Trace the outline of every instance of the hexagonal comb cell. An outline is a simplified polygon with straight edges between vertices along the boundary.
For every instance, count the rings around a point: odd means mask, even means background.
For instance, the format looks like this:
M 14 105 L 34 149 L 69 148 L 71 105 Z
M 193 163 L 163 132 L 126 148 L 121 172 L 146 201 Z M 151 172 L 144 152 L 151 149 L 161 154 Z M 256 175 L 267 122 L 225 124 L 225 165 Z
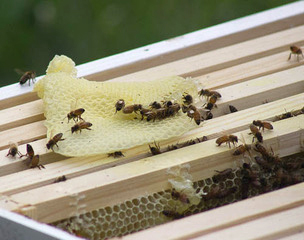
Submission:
M 284 159 L 278 164 L 273 164 L 271 171 L 266 170 L 256 163 L 252 163 L 236 169 L 231 169 L 225 178 L 216 178 L 217 172 L 213 177 L 192 183 L 196 193 L 202 193 L 201 199 L 198 204 L 188 204 L 175 197 L 172 190 L 167 190 L 145 196 L 141 196 L 110 207 L 110 206 L 55 223 L 54 225 L 75 234 L 92 239 L 103 239 L 122 236 L 176 219 L 184 217 L 234 202 L 293 184 L 299 181 L 303 181 L 304 171 L 304 158 L 303 153 L 299 156 L 294 156 Z M 250 176 L 248 171 L 252 171 Z M 259 183 L 255 182 L 259 178 Z M 203 192 L 207 193 L 204 196 Z
M 64 141 L 60 141 L 54 151 L 67 156 L 85 156 L 118 151 L 151 142 L 158 141 L 181 135 L 197 125 L 180 111 L 175 115 L 161 120 L 149 121 L 141 120 L 141 115 L 137 112 L 129 114 L 125 114 L 120 111 L 116 112 L 115 105 L 119 99 L 124 99 L 126 105 L 140 104 L 147 109 L 153 101 L 174 101 L 181 104 L 184 91 L 193 95 L 197 95 L 197 88 L 194 80 L 189 78 L 185 79 L 181 77 L 175 76 L 153 81 L 139 82 L 95 82 L 80 78 L 76 78 L 76 72 L 75 63 L 70 59 L 64 56 L 56 56 L 50 63 L 45 77 L 35 84 L 34 89 L 43 100 L 46 120 L 47 133 L 48 139 L 58 133 L 63 133 Z M 83 109 L 81 118 L 90 124 L 78 126 L 73 119 L 67 120 L 67 114 L 78 109 Z M 74 132 L 71 131 L 74 126 Z

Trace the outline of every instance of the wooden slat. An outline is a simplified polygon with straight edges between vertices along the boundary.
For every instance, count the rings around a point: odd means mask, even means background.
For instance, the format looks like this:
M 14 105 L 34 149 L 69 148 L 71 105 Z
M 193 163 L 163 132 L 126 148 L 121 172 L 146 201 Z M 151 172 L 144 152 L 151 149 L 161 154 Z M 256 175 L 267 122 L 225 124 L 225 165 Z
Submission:
M 286 57 L 290 51 L 284 51 L 284 52 L 241 64 L 228 68 L 213 72 L 197 77 L 205 88 L 213 88 L 217 89 L 221 87 L 228 86 L 258 77 L 296 67 L 304 64 L 304 61 L 299 62 L 295 61 L 287 62 Z M 28 123 L 31 121 L 36 121 L 43 120 L 43 112 L 42 99 L 30 102 L 0 111 L 0 116 L 4 116 L 0 120 L 0 130 L 4 130 L 10 127 L 17 127 Z M 136 78 L 137 81 L 144 79 Z M 161 75 L 157 76 L 161 78 Z M 15 114 L 17 110 L 18 114 Z
M 267 75 L 299 66 L 304 64 L 304 61 L 295 61 L 293 57 L 291 61 L 287 61 L 287 57 L 289 56 L 289 51 L 287 50 L 282 52 L 248 62 L 223 69 L 213 72 L 209 72 L 201 76 L 195 77 L 202 83 L 204 87 L 210 89 L 214 89 L 249 80 L 255 78 Z M 303 48 L 304 46 L 300 46 Z
M 31 123 L 37 121 L 43 120 L 43 102 L 40 100 L 35 100 L 37 101 L 32 101 L 28 103 L 19 105 L 14 107 L 2 110 L 0 110 L 0 131 L 3 131 L 12 128 Z
M 189 76 L 196 77 L 209 72 L 225 68 L 266 56 L 288 49 L 291 44 L 304 44 L 304 40 L 301 33 L 304 29 L 304 25 L 298 27 L 254 39 L 211 51 L 182 59 L 144 70 L 131 74 L 111 79 L 114 81 L 125 81 L 123 80 L 133 81 L 137 79 L 151 80 L 166 76 L 174 75 Z M 12 98 L 9 102 L 4 100 L 0 101 L 0 109 L 9 106 L 14 106 L 15 102 L 20 104 L 19 98 Z
M 280 31 L 304 24 L 303 2 L 298 2 L 289 4 L 278 8 L 255 14 L 195 32 L 147 46 L 84 64 L 78 66 L 79 74 L 77 75 L 81 77 L 85 76 L 92 80 L 105 80 L 124 75 L 151 67 L 180 59 L 186 56 L 191 56 L 223 47 L 236 43 L 272 33 Z M 28 99 L 36 99 L 34 94 L 29 94 L 32 87 L 21 88 L 18 83 L 0 89 L 1 93 L 0 98 L 0 110 L 8 106 L 13 106 L 23 103 Z
M 289 46 L 293 44 L 304 45 L 304 39 L 301 33 L 303 32 L 304 26 L 300 26 L 298 27 L 250 40 L 225 47 L 190 57 L 185 58 L 138 72 L 111 79 L 114 81 L 124 81 L 126 78 L 129 81 L 135 81 L 139 79 L 152 80 L 158 78 L 159 75 L 164 76 L 179 75 L 185 77 L 196 77 L 210 72 L 229 67 L 259 58 L 278 53 L 282 51 L 286 51 L 287 57 L 283 57 L 285 61 L 287 59 Z
M 43 121 L 38 121 L 40 122 L 35 122 L 31 123 L 21 126 L 3 131 L 1 132 L 0 139 L 0 150 L 2 150 L 8 148 L 10 142 L 15 142 L 19 144 L 22 144 L 38 140 L 46 137 L 46 128 L 43 123 Z
M 262 104 L 266 100 L 270 102 L 295 94 L 303 92 L 304 88 L 304 75 L 302 74 L 304 71 L 304 66 L 299 66 L 294 68 L 258 78 L 248 81 L 223 88 L 217 90 L 219 90 L 223 97 L 218 103 L 218 108 L 212 111 L 215 117 L 225 114 L 228 110 L 227 106 L 230 104 L 234 105 L 240 110 Z M 45 128 L 42 124 L 42 122 L 37 122 L 23 126 L 4 131 L 0 138 L 0 150 L 7 148 L 9 141 L 24 143 L 24 136 L 26 136 L 30 139 L 40 139 L 45 137 Z M 250 87 L 250 91 L 246 91 L 249 89 Z
M 216 233 L 221 230 L 230 229 L 235 225 L 236 228 L 242 224 L 249 223 L 255 221 L 258 223 L 256 227 L 249 230 L 260 233 L 264 233 L 264 229 L 259 231 L 257 227 L 263 227 L 263 222 L 261 219 L 268 217 L 271 219 L 274 214 L 279 214 L 288 210 L 300 209 L 297 207 L 301 206 L 301 210 L 300 212 L 303 216 L 304 194 L 304 183 L 296 185 L 248 199 L 235 203 L 212 210 L 194 215 L 159 226 L 126 236 L 122 238 L 126 240 L 130 239 L 134 240 L 139 239 L 155 239 L 155 235 L 159 239 L 188 239 L 201 236 L 205 239 L 209 239 L 208 234 Z M 244 234 L 243 230 L 239 229 L 241 231 L 232 238 L 222 235 L 220 239 L 235 239 L 239 237 L 242 239 L 255 239 L 254 237 L 250 238 L 249 232 Z M 272 225 L 265 231 L 268 231 L 278 227 L 285 227 L 280 224 L 276 226 Z M 292 223 L 296 226 L 298 225 L 292 221 L 286 224 Z M 279 218 L 283 222 L 285 218 Z M 302 222 L 304 218 L 302 217 L 300 222 Z
M 296 208 L 291 209 L 287 210 L 268 216 L 245 223 L 219 231 L 205 235 L 194 238 L 192 238 L 196 240 L 201 239 L 211 240 L 226 239 L 230 239 L 241 240 L 245 238 L 267 240 L 275 240 L 279 238 L 294 234 L 304 229 L 304 220 L 303 216 L 304 212 L 304 202 L 303 205 Z
M 191 131 L 187 133 L 182 137 L 174 138 L 161 143 L 162 147 L 191 139 L 195 139 L 204 135 L 211 139 L 219 136 L 219 131 L 225 131 L 225 133 L 231 133 L 248 128 L 249 123 L 256 119 L 267 120 L 273 120 L 275 116 L 285 112 L 284 108 L 289 111 L 302 108 L 304 104 L 304 93 L 297 95 L 263 105 L 263 109 L 259 106 L 234 113 L 233 115 L 225 115 L 208 121 L 200 128 Z M 87 164 L 86 160 L 79 159 L 76 161 L 81 161 L 82 170 L 81 173 L 93 172 L 110 167 L 123 164 L 145 157 L 148 150 L 147 146 L 144 145 L 125 151 L 126 158 L 111 162 L 105 155 L 104 157 L 100 156 L 100 161 L 96 161 L 96 165 Z M 56 167 L 51 166 L 53 170 L 50 174 L 48 178 L 40 178 L 40 186 L 48 183 L 54 178 L 64 174 L 69 177 L 82 175 L 77 173 L 78 167 L 73 170 L 73 166 L 74 161 L 67 160 L 61 163 L 57 163 Z M 0 176 L 2 176 L 27 169 L 27 167 L 22 160 L 16 160 L 6 157 L 7 149 L 0 151 Z M 41 155 L 41 164 L 49 164 L 53 162 L 65 159 L 62 155 L 50 153 L 46 154 L 45 139 L 31 143 L 36 153 Z M 63 164 L 68 167 L 69 172 L 62 171 L 61 164 Z M 19 148 L 21 152 L 26 153 L 24 145 Z M 3 180 L 7 183 L 8 178 L 4 177 Z M 26 182 L 22 181 L 22 186 L 26 186 Z M 18 187 L 18 184 L 14 183 L 14 187 Z M 47 171 L 50 171 L 49 167 L 47 165 Z M 39 176 L 33 175 L 34 178 Z
M 74 207 L 69 205 L 72 196 L 79 195 L 85 195 L 84 202 L 87 211 L 116 204 L 125 200 L 169 188 L 169 184 L 167 180 L 167 169 L 187 163 L 191 166 L 190 173 L 193 177 L 194 181 L 207 178 L 213 174 L 215 169 L 229 166 L 234 167 L 239 158 L 235 158 L 231 153 L 232 150 L 226 147 L 220 148 L 215 146 L 214 141 L 207 141 L 181 149 L 147 158 L 124 165 L 113 168 L 107 169 L 68 180 L 59 184 L 54 184 L 20 193 L 12 195 L 0 202 L 0 206 L 6 209 L 18 211 L 24 206 L 31 206 L 31 210 L 35 209 L 35 217 L 40 221 L 47 222 L 51 222 L 67 217 L 75 211 Z M 264 136 L 265 145 L 271 145 L 276 152 L 279 148 L 279 153 L 284 156 L 299 152 L 301 149 L 300 142 L 302 142 L 304 123 L 304 115 L 299 116 L 273 123 L 276 130 Z M 246 139 L 246 142 L 251 142 L 252 137 L 247 134 L 248 130 L 242 133 Z M 201 151 L 201 149 L 207 149 L 210 151 Z M 33 171 L 40 171 L 36 169 L 30 169 Z M 284 145 L 279 144 L 284 141 Z

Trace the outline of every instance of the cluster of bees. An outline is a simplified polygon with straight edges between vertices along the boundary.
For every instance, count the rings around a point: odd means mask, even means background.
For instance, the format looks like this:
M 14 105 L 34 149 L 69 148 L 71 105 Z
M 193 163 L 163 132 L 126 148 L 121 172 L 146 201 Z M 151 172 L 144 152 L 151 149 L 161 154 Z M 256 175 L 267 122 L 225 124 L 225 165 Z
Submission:
M 276 116 L 276 120 L 279 121 L 277 120 L 281 120 L 289 118 L 300 115 L 300 114 L 304 114 L 304 107 L 301 109 L 295 110 L 287 112 L 284 113 L 278 116 Z
M 206 89 L 202 89 L 199 93 L 199 96 L 203 96 L 207 97 L 207 102 L 202 106 L 204 107 L 206 105 L 205 109 L 196 107 L 193 103 L 193 98 L 190 94 L 184 93 L 182 97 L 183 104 L 181 105 L 173 101 L 163 101 L 159 102 L 155 101 L 149 104 L 148 109 L 141 104 L 126 105 L 124 100 L 119 98 L 115 105 L 116 113 L 121 110 L 123 114 L 139 113 L 141 116 L 141 120 L 145 119 L 149 122 L 150 121 L 161 120 L 166 118 L 175 116 L 181 109 L 183 113 L 187 114 L 190 119 L 194 119 L 195 122 L 198 126 L 204 120 L 210 119 L 213 117 L 211 111 L 216 106 L 216 100 L 222 96 L 217 92 Z M 203 111 L 207 112 L 205 118 L 202 113 Z
M 265 130 L 265 129 L 272 130 L 273 128 L 272 124 L 268 122 L 259 120 L 255 120 L 251 123 L 249 127 L 251 132 L 249 134 L 253 135 L 252 144 L 256 138 L 256 140 L 261 143 L 263 142 L 263 137 L 261 131 L 260 133 L 260 129 Z M 227 146 L 227 143 L 230 149 L 232 143 L 235 147 L 238 142 L 238 137 L 234 135 L 225 135 L 215 140 L 217 141 L 216 142 L 217 146 L 221 146 L 221 144 L 226 143 Z M 236 156 L 244 154 L 243 155 L 251 150 L 251 146 L 245 143 L 240 145 L 235 148 L 232 154 Z
M 18 149 L 18 148 L 17 144 L 13 143 L 11 145 L 7 155 L 5 156 L 10 156 L 14 157 L 18 154 L 20 158 L 25 157 L 26 157 L 25 161 L 28 166 L 30 166 L 30 168 L 34 168 L 36 167 L 40 169 L 42 168 L 46 168 L 41 164 L 39 164 L 40 157 L 39 155 L 34 153 L 33 147 L 29 144 L 26 145 L 27 154 L 21 154 L 21 153 Z
M 198 205 L 205 206 L 200 211 L 207 210 L 211 208 L 220 206 L 227 203 L 227 201 L 232 202 L 275 190 L 291 185 L 299 183 L 304 181 L 304 158 L 298 157 L 285 160 L 274 154 L 272 148 L 269 152 L 262 144 L 257 141 L 254 146 L 253 150 L 258 153 L 254 158 L 254 162 L 248 163 L 243 163 L 241 167 L 237 169 L 228 168 L 221 171 L 217 171 L 212 177 L 213 184 L 207 191 L 205 194 L 201 194 L 201 203 Z M 189 215 L 186 210 L 181 213 L 171 207 L 162 211 L 163 216 L 174 219 L 179 219 Z M 188 197 L 184 194 L 173 189 L 172 188 L 171 193 L 172 199 L 178 200 L 183 204 L 190 204 Z M 235 184 L 230 185 L 227 183 L 236 177 L 239 181 L 234 180 Z M 198 187 L 196 193 L 203 191 Z M 188 209 L 195 208 L 195 206 L 189 206 Z M 235 173 L 239 171 L 239 175 Z M 213 202 L 217 204 L 210 204 Z
M 14 157 L 18 154 L 21 157 L 27 156 L 26 163 L 32 168 L 38 167 L 40 169 L 45 167 L 39 163 L 39 155 L 35 155 L 32 146 L 29 144 L 27 144 L 27 153 L 23 156 L 18 149 L 18 145 L 14 143 L 12 144 L 11 144 L 7 155 L 5 156 L 10 156 Z M 81 108 L 79 108 L 67 114 L 66 118 L 68 118 L 68 124 L 70 120 L 74 120 L 75 124 L 75 125 L 71 127 L 71 131 L 72 135 L 75 132 L 80 132 L 84 129 L 91 130 L 92 123 L 87 122 L 81 117 L 82 115 L 85 111 L 85 109 Z M 47 142 L 46 147 L 48 149 L 52 149 L 53 151 L 54 146 L 58 146 L 56 147 L 59 148 L 58 143 L 59 141 L 63 141 L 63 133 L 59 133 L 54 136 Z

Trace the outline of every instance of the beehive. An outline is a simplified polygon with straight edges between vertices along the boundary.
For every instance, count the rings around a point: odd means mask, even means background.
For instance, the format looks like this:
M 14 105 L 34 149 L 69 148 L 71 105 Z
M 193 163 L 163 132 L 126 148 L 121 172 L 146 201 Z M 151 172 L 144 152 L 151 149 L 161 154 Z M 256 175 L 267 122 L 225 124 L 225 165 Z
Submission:
M 152 156 L 149 151 L 147 144 L 123 151 L 125 158 L 115 159 L 104 154 L 88 157 L 65 157 L 46 150 L 46 129 L 43 124 L 43 104 L 28 86 L 22 87 L 15 85 L 1 89 L 0 145 L 1 149 L 0 158 L 1 207 L 30 217 L 44 223 L 53 223 L 77 217 L 84 222 L 102 215 L 109 221 L 84 230 L 72 224 L 71 229 L 75 234 L 82 233 L 93 238 L 116 236 L 163 222 L 171 222 L 124 237 L 125 239 L 174 238 L 183 239 L 193 237 L 220 238 L 224 236 L 243 237 L 244 231 L 254 237 L 282 238 L 288 236 L 295 237 L 303 227 L 303 183 L 272 192 L 209 211 L 174 221 L 170 218 L 163 216 L 162 211 L 174 206 L 177 201 L 171 198 L 168 170 L 177 167 L 189 166 L 189 170 L 195 189 L 210 190 L 201 186 L 203 180 L 212 186 L 211 178 L 215 172 L 230 168 L 237 169 L 241 166 L 243 157 L 234 157 L 228 146 L 216 146 L 215 139 L 223 134 L 235 134 L 241 138 L 243 134 L 246 143 L 251 144 L 253 138 L 249 134 L 248 126 L 255 119 L 274 121 L 280 114 L 301 109 L 304 104 L 304 72 L 303 60 L 297 61 L 294 57 L 288 62 L 290 44 L 295 44 L 303 48 L 304 42 L 303 36 L 304 22 L 303 2 L 298 2 L 279 9 L 246 18 L 188 35 L 181 39 L 176 39 L 156 45 L 148 46 L 148 56 L 138 60 L 134 51 L 126 58 L 124 66 L 102 69 L 101 62 L 116 62 L 108 59 L 90 63 L 78 67 L 80 77 L 84 76 L 91 80 L 132 81 L 151 80 L 173 75 L 197 78 L 204 88 L 216 90 L 222 94 L 222 98 L 217 102 L 218 108 L 213 110 L 214 118 L 203 123 L 200 127 L 186 133 L 182 136 L 159 142 L 162 150 L 167 146 L 206 136 L 209 140 L 183 148 Z M 275 130 L 263 132 L 264 145 L 282 157 L 303 151 L 303 114 L 272 123 Z M 45 169 L 28 169 L 23 160 L 6 157 L 9 141 L 18 142 L 20 151 L 24 153 L 26 144 L 30 143 L 40 157 Z M 134 223 L 120 221 L 118 205 L 119 209 L 130 208 L 137 214 Z M 149 211 L 145 212 L 143 204 L 146 200 L 155 202 Z M 153 217 L 141 222 L 136 220 L 147 212 Z M 228 105 L 234 106 L 240 111 L 230 114 Z M 54 183 L 57 178 L 66 175 L 67 181 Z M 200 211 L 194 207 L 184 212 L 195 213 Z M 217 32 L 217 36 L 205 39 L 212 31 Z M 18 89 L 18 94 L 9 94 L 9 89 Z M 224 203 L 234 201 L 230 198 L 224 199 Z M 177 46 L 171 43 L 176 40 Z M 233 177 L 227 182 L 232 183 Z M 167 200 L 161 203 L 161 198 Z M 229 29 L 233 25 L 235 30 Z

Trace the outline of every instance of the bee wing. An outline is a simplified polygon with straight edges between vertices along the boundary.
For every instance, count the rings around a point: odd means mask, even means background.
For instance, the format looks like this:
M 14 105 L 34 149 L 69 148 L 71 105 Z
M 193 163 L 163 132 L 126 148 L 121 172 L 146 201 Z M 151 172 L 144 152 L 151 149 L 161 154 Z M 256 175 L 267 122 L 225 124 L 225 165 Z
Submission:
M 22 75 L 26 72 L 24 71 L 23 71 L 20 69 L 15 68 L 14 70 L 17 74 Z

